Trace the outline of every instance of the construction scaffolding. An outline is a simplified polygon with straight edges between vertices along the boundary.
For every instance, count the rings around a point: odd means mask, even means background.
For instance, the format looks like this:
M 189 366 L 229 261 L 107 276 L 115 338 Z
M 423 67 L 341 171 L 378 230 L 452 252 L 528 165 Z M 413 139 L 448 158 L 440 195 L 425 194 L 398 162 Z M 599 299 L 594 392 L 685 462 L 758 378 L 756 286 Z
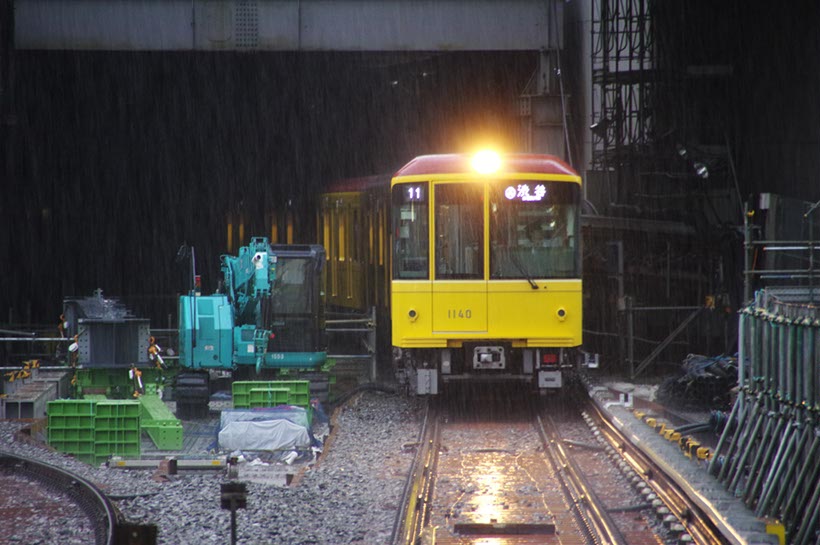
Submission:
M 612 172 L 618 179 L 618 187 L 623 188 L 622 177 L 629 175 L 630 170 L 641 163 L 640 159 L 647 159 L 653 144 L 653 113 L 652 96 L 657 78 L 655 48 L 648 2 L 644 0 L 592 0 L 592 126 L 592 169 Z

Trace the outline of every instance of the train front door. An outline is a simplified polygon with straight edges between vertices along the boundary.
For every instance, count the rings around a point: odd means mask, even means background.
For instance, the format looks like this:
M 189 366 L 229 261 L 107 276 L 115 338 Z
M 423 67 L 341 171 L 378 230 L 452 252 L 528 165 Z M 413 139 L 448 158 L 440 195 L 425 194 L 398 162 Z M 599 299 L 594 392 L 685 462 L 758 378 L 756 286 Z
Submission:
M 487 332 L 487 283 L 484 269 L 485 227 L 485 184 L 449 182 L 434 184 L 434 240 L 433 333 L 449 333 L 480 334 Z

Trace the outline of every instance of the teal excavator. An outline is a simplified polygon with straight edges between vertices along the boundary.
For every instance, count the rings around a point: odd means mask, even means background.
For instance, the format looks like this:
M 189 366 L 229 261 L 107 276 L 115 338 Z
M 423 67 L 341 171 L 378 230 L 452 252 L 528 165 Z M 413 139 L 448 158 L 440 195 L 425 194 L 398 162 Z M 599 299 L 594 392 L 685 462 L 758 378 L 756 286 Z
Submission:
M 316 373 L 326 362 L 327 352 L 322 286 L 322 275 L 325 259 L 324 248 L 318 245 L 290 245 L 270 244 L 266 237 L 254 237 L 248 246 L 241 247 L 237 256 L 221 255 L 221 284 L 214 295 L 200 295 L 197 281 L 188 294 L 179 298 L 179 355 L 180 371 L 176 383 L 177 415 L 181 418 L 201 418 L 207 416 L 210 393 L 210 377 L 230 375 L 234 379 L 250 380 L 274 377 L 299 371 Z

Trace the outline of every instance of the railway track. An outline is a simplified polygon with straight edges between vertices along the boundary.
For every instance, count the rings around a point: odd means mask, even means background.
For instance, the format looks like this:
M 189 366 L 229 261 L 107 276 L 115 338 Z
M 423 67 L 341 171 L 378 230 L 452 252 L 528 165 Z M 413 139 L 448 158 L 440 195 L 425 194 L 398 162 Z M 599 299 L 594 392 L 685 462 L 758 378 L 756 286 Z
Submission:
M 667 472 L 636 446 L 616 427 L 599 407 L 590 402 L 586 405 L 585 418 L 589 425 L 600 433 L 602 437 L 617 453 L 618 458 L 628 465 L 641 480 L 636 484 L 643 490 L 644 495 L 651 496 L 661 504 L 656 504 L 659 515 L 673 517 L 682 541 L 706 545 L 720 545 L 731 543 L 723 535 L 716 521 L 712 520 L 674 481 Z
M 486 543 L 510 545 L 538 543 L 565 545 L 641 545 L 690 542 L 708 545 L 726 543 L 716 526 L 656 467 L 621 435 L 592 404 L 586 404 L 561 418 L 553 419 L 547 411 L 535 411 L 504 418 L 462 420 L 435 405 L 429 404 L 418 442 L 415 462 L 406 486 L 400 516 L 394 528 L 393 544 L 455 545 Z M 580 427 L 587 429 L 582 439 L 563 438 L 565 430 Z
M 128 529 L 120 525 L 121 519 L 119 512 L 103 493 L 92 483 L 72 473 L 48 464 L 27 459 L 0 450 L 0 487 L 3 491 L 2 507 L 0 511 L 4 513 L 5 538 L 10 543 L 73 543 L 108 545 L 116 543 L 117 536 Z M 70 534 L 62 535 L 59 530 L 63 526 L 72 526 Z M 47 528 L 54 529 L 55 535 L 47 535 L 43 533 Z

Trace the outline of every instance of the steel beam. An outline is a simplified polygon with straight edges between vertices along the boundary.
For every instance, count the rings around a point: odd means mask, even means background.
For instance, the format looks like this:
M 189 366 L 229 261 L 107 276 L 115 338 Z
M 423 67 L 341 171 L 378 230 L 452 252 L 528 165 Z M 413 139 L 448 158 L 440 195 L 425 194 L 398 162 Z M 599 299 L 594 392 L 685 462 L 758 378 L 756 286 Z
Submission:
M 15 0 L 15 46 L 20 49 L 104 50 L 291 51 L 424 51 L 553 50 L 562 46 L 563 39 L 563 1 L 556 0 L 381 0 Z
M 220 458 L 202 459 L 177 459 L 176 465 L 178 470 L 217 470 L 224 469 L 227 465 L 225 457 Z M 156 459 L 129 459 L 115 458 L 108 462 L 109 469 L 157 469 L 164 460 Z
M 631 374 L 631 377 L 634 378 L 644 370 L 667 346 L 673 342 L 676 337 L 698 316 L 703 309 L 703 307 L 694 307 L 695 309 L 691 314 L 652 351 L 652 353 L 643 360 Z

